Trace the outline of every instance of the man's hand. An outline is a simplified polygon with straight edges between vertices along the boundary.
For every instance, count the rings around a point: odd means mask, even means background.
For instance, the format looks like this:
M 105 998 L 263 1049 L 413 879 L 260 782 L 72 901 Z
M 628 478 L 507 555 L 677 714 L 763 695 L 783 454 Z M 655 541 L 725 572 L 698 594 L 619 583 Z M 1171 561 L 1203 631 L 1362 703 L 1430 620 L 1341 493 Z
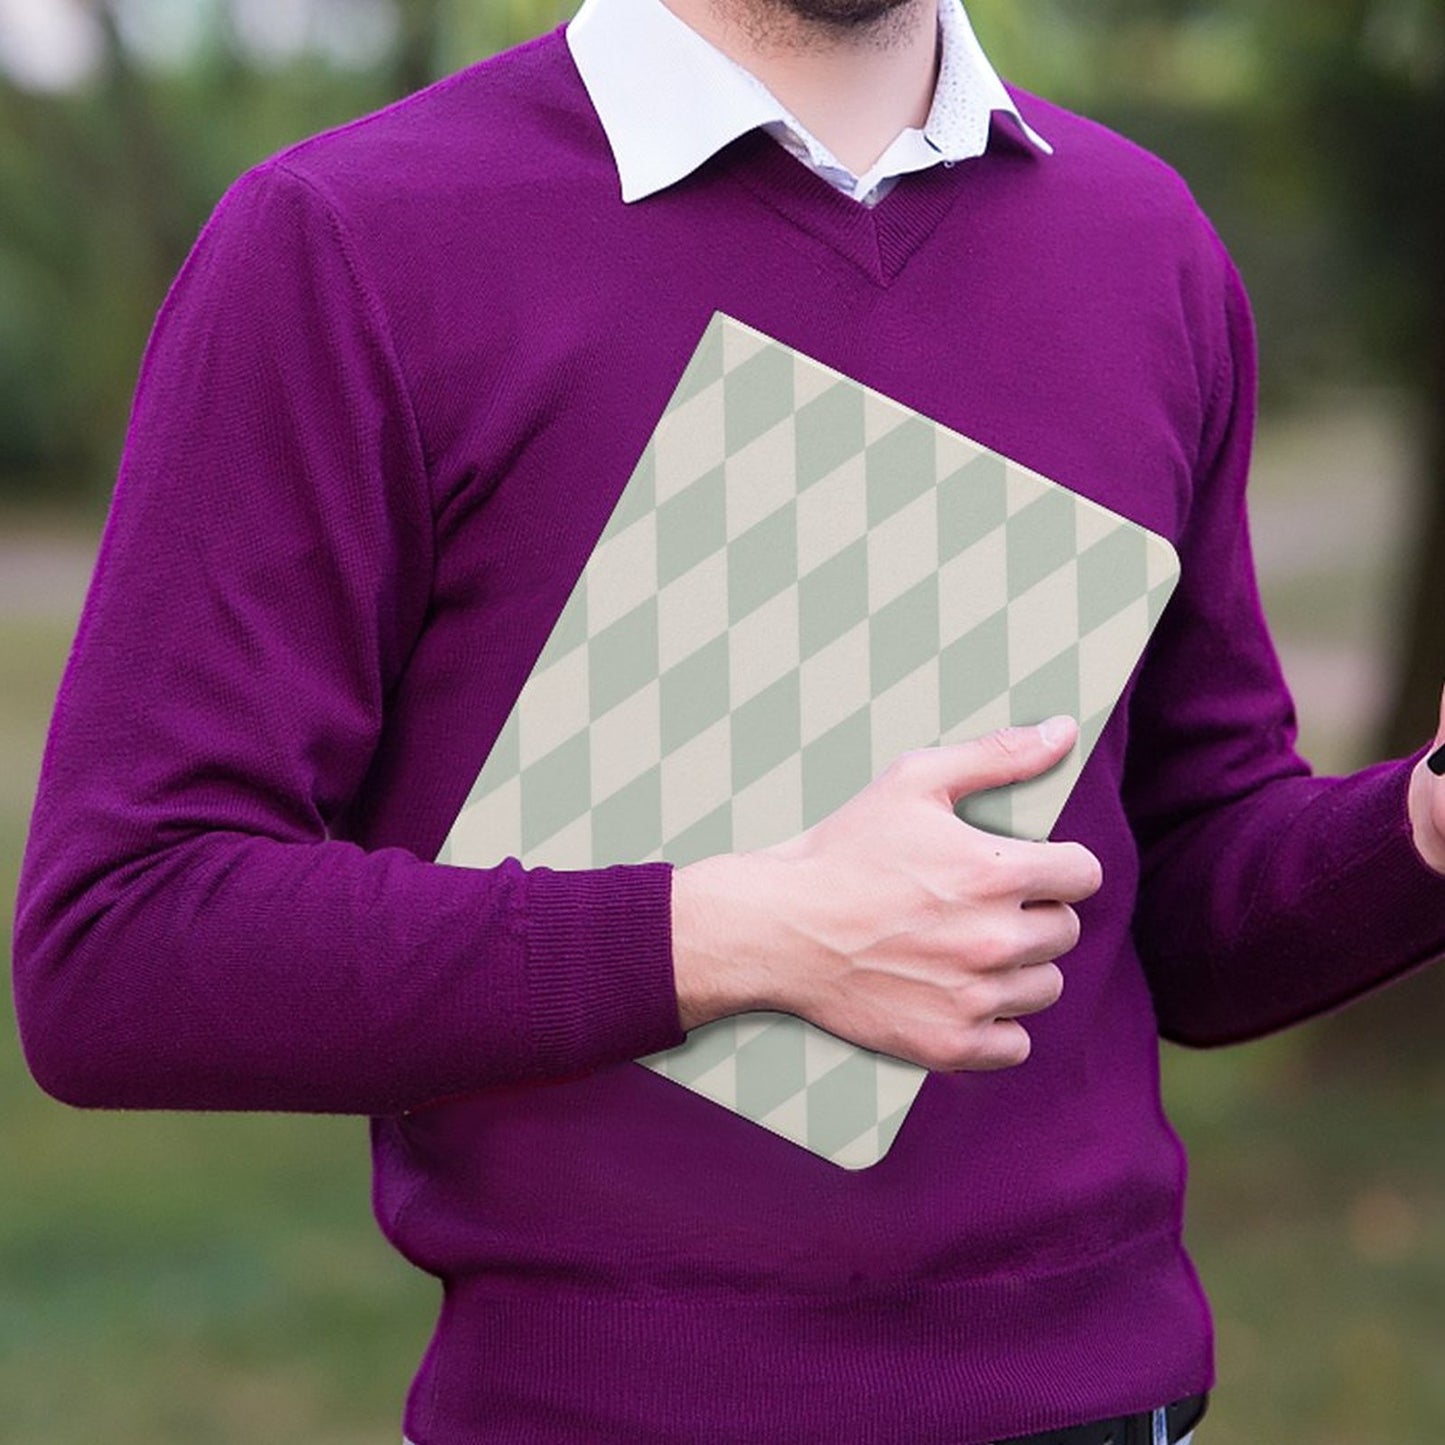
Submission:
M 1410 816 L 1415 844 L 1424 861 L 1436 871 L 1445 876 L 1445 776 L 1435 775 L 1422 758 L 1412 774 L 1408 798 Z M 1440 722 L 1431 752 L 1445 745 L 1445 692 L 1442 693 Z
M 1039 728 L 1006 729 L 976 740 L 903 753 L 855 797 L 799 836 L 757 852 L 718 855 L 675 870 L 673 877 L 673 948 L 681 1021 L 686 1030 L 730 1013 L 769 1009 L 793 1013 L 844 1039 L 935 1070 L 994 1069 L 1022 1063 L 1031 1041 L 1018 1019 L 1054 1004 L 1064 984 L 1055 960 L 1077 944 L 1080 924 L 1071 904 L 1095 894 L 1102 882 L 1101 864 L 1082 844 L 1019 841 L 977 830 L 954 815 L 956 798 L 1038 775 L 1062 760 L 1078 737 L 1074 721 L 1059 718 Z

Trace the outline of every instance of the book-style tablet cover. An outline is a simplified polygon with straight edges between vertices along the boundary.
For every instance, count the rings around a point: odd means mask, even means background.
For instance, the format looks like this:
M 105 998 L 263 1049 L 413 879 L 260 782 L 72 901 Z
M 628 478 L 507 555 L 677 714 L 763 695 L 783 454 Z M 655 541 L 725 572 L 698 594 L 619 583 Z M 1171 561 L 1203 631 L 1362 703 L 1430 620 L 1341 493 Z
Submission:
M 447 837 L 437 861 L 487 867 L 513 855 L 525 865 L 569 870 L 662 859 L 680 866 L 715 853 L 759 849 L 802 832 L 865 787 L 899 753 L 1065 712 L 1081 720 L 1081 741 L 1059 767 L 1034 780 L 961 799 L 955 812 L 975 826 L 1032 839 L 1048 835 L 1176 583 L 1179 563 L 1168 541 L 719 311 L 715 312 Z M 637 1062 L 845 1168 L 867 1167 L 885 1155 L 928 1071 L 848 1042 L 789 1014 L 755 1011 L 693 1029 L 683 1045 Z

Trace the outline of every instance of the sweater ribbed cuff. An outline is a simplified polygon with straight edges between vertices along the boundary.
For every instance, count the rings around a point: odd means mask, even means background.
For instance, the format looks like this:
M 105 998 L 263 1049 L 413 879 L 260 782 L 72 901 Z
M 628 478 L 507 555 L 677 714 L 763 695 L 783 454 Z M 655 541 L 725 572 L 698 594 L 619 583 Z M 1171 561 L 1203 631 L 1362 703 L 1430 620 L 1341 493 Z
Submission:
M 1398 929 L 1405 948 L 1422 962 L 1445 953 L 1445 878 L 1426 862 L 1415 845 L 1407 800 L 1414 769 L 1432 749 L 1427 746 L 1395 766 L 1380 765 L 1372 792 L 1378 797 L 1379 838 L 1368 879 L 1360 878 L 1360 905 L 1377 915 L 1387 933 Z
M 538 866 L 527 871 L 526 962 L 535 1059 L 542 1076 L 567 1075 L 677 1047 L 683 1043 L 673 971 L 671 931 L 671 862 L 657 861 L 577 871 L 555 870 Z
M 1445 878 L 1426 863 L 1415 846 L 1407 799 L 1413 769 L 1428 750 L 1423 748 L 1409 758 L 1375 765 L 1356 775 L 1334 811 L 1328 835 L 1328 862 L 1311 881 L 1310 893 L 1328 893 L 1330 906 L 1339 917 L 1368 920 L 1372 950 L 1380 959 L 1398 962 L 1379 982 L 1445 954 Z

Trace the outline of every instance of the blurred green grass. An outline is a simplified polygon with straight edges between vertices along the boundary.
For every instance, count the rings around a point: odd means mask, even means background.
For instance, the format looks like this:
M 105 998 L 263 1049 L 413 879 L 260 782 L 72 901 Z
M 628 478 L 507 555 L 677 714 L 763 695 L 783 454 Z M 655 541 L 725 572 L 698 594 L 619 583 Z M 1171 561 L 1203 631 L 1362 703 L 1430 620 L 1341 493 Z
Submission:
M 431 1331 L 440 1291 L 388 1249 L 371 1219 L 365 1120 L 292 1116 L 78 1112 L 49 1099 L 33 1084 L 20 1057 L 7 988 L 0 1050 L 0 1437 L 37 1445 L 226 1445 L 397 1445 L 402 1399 Z M 1191 1153 L 1189 1241 L 1216 1312 L 1221 1380 L 1202 1445 L 1437 1445 L 1445 1436 L 1445 1068 L 1409 1082 L 1332 1077 L 1320 1069 L 1311 1026 L 1259 1044 L 1206 1054 L 1164 1049 L 1167 1106 Z M 7 949 L 16 875 L 43 737 L 73 625 L 44 615 L 0 619 L 0 901 Z M 1293 565 L 1265 588 L 1275 632 L 1288 646 L 1340 641 L 1339 574 Z M 1283 433 L 1261 447 L 1263 501 L 1300 497 L 1300 516 L 1319 516 L 1331 506 L 1314 450 L 1296 456 Z M 1327 769 L 1351 765 L 1349 732 L 1323 703 L 1307 714 L 1306 751 Z M 1350 535 L 1349 573 L 1365 572 L 1382 616 L 1390 610 L 1382 573 L 1391 544 Z M 1344 640 L 1363 646 L 1356 616 Z

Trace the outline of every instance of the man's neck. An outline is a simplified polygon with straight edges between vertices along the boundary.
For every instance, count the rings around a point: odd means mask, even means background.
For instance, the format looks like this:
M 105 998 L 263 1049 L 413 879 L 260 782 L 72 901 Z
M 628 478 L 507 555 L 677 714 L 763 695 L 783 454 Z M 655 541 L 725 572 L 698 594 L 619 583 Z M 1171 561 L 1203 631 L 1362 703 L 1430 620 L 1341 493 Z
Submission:
M 702 36 L 761 80 L 783 105 L 855 175 L 864 175 L 904 127 L 923 127 L 934 95 L 939 57 L 937 0 L 905 0 L 871 24 L 846 26 L 802 18 L 782 0 L 663 0 L 670 10 Z

